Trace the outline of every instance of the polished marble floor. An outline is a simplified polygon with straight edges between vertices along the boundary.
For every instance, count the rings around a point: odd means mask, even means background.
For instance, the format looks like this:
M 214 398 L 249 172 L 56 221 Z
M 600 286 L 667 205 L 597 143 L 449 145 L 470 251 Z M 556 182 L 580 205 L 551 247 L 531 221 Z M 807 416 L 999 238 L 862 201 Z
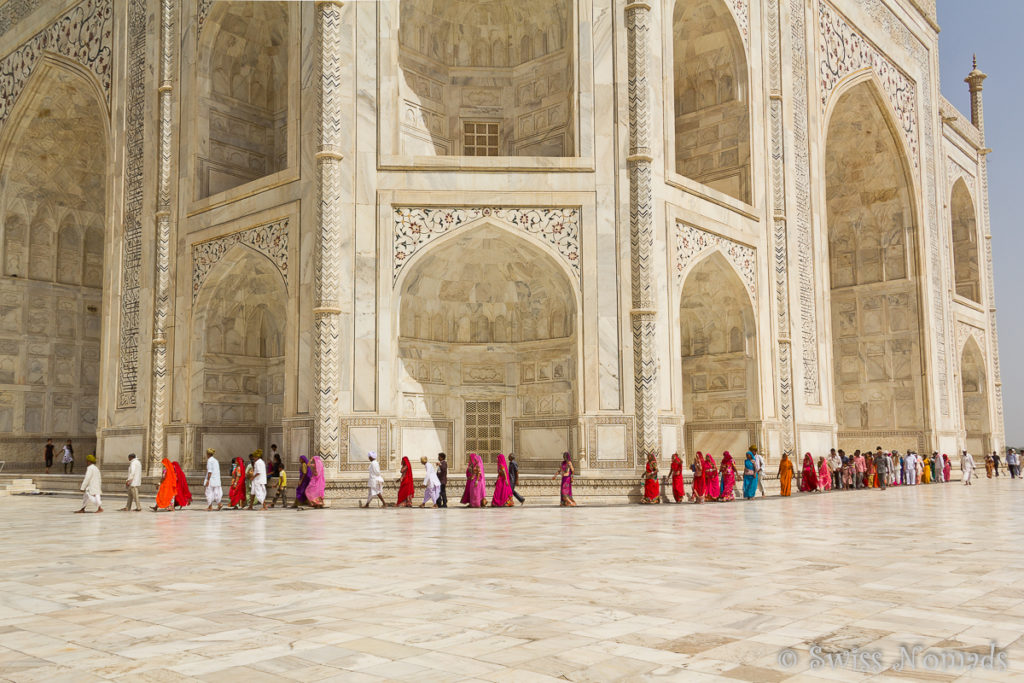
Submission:
M 699 506 L 413 510 L 356 510 L 237 512 L 119 513 L 121 500 L 110 500 L 104 514 L 72 515 L 78 500 L 65 497 L 0 498 L 0 678 L 16 681 L 82 681 L 117 678 L 142 681 L 489 680 L 748 680 L 898 678 L 903 680 L 1024 679 L 1024 482 L 999 479 L 966 488 L 956 483 L 879 491 L 847 492 Z M 991 642 L 1002 648 L 1008 671 L 958 668 L 917 660 L 917 669 L 893 670 L 903 647 L 919 646 L 921 655 L 955 652 L 990 655 Z M 886 668 L 815 667 L 811 647 L 834 653 L 854 649 L 876 653 Z

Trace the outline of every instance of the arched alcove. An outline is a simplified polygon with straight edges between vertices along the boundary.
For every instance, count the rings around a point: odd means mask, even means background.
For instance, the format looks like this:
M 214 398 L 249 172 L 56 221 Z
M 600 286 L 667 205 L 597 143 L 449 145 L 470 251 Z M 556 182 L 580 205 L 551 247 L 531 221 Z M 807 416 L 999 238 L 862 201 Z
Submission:
M 290 14 L 286 2 L 218 1 L 213 2 L 200 36 L 197 81 L 198 87 L 196 189 L 198 199 L 210 196 L 282 170 L 288 166 L 288 139 Z
M 675 159 L 676 172 L 747 203 L 751 201 L 750 109 L 747 62 L 745 49 L 733 16 L 723 0 L 676 0 L 673 15 L 673 56 Z
M 192 336 L 193 352 L 192 376 L 193 420 L 209 426 L 235 425 L 249 427 L 265 436 L 268 429 L 279 429 L 282 421 L 285 377 L 285 327 L 287 319 L 288 293 L 281 273 L 269 258 L 247 247 L 237 245 L 224 255 L 207 277 L 193 308 Z
M 0 421 L 0 442 L 15 438 L 19 446 L 6 450 L 11 468 L 20 465 L 9 456 L 23 451 L 24 440 L 51 437 L 58 441 L 70 438 L 79 454 L 95 449 L 100 367 L 100 339 L 103 301 L 102 278 L 83 281 L 87 226 L 97 227 L 93 239 L 98 272 L 102 273 L 107 212 L 108 136 L 107 110 L 97 84 L 77 67 L 48 54 L 39 59 L 2 130 L 0 169 L 0 215 L 3 221 L 2 285 L 6 296 L 22 303 L 11 315 L 0 312 Z
M 978 237 L 976 215 L 972 198 L 964 180 L 960 178 L 955 183 L 952 190 L 950 204 L 955 290 L 958 295 L 976 302 L 981 303 Z
M 965 446 L 972 454 L 985 454 L 991 451 L 991 432 L 988 405 L 986 364 L 980 348 L 974 337 L 970 335 L 965 343 L 961 356 L 960 371 L 962 399 L 961 403 L 962 409 L 963 427 L 965 434 Z
M 401 104 L 401 151 L 407 155 L 442 156 L 575 156 L 575 87 L 572 34 L 574 21 L 573 0 L 401 0 L 399 11 L 399 92 Z
M 576 295 L 562 265 L 542 248 L 523 237 L 491 224 L 461 229 L 452 236 L 419 252 L 401 281 L 398 326 L 399 387 L 403 419 L 427 418 L 452 422 L 459 454 L 475 451 L 492 463 L 497 453 L 514 449 L 525 467 L 546 467 L 558 461 L 563 450 L 572 450 L 577 398 L 577 362 Z
M 913 194 L 905 156 L 893 129 L 886 108 L 873 81 L 863 81 L 849 88 L 837 101 L 829 121 L 825 150 L 827 211 L 834 390 L 841 444 L 864 447 L 862 436 L 890 432 L 887 443 L 898 448 L 917 447 L 917 437 L 926 422 L 923 377 L 923 349 L 920 321 L 919 270 L 915 253 L 916 223 Z M 900 437 L 892 437 L 893 430 L 904 432 Z
M 760 418 L 756 331 L 753 309 L 747 290 L 736 272 L 720 252 L 715 251 L 694 266 L 685 279 L 680 297 L 680 341 L 682 361 L 683 406 L 688 440 L 696 450 L 708 450 L 717 453 L 727 450 L 742 452 L 755 437 L 747 424 Z

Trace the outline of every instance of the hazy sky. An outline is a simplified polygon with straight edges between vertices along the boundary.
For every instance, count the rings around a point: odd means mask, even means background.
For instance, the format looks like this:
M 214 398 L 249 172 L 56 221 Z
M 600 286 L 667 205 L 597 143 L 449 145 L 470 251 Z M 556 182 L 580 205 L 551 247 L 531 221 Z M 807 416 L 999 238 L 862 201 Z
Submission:
M 1024 424 L 1016 420 L 1024 411 L 1024 357 L 1017 348 L 1024 333 L 1024 293 L 1015 290 L 1023 284 L 1014 271 L 1021 267 L 1017 257 L 1024 254 L 1024 234 L 1021 230 L 1022 206 L 1014 205 L 1024 194 L 1024 122 L 1020 119 L 1024 108 L 1024 79 L 1020 76 L 1024 61 L 1024 43 L 1019 30 L 1024 23 L 1024 0 L 938 0 L 938 11 L 941 82 L 942 94 L 968 117 L 970 112 L 968 89 L 963 79 L 970 70 L 972 54 L 977 53 L 979 69 L 988 74 L 983 93 L 987 145 L 994 150 L 988 157 L 989 196 L 1001 370 L 1003 388 L 1005 428 L 1008 445 L 1024 446 Z

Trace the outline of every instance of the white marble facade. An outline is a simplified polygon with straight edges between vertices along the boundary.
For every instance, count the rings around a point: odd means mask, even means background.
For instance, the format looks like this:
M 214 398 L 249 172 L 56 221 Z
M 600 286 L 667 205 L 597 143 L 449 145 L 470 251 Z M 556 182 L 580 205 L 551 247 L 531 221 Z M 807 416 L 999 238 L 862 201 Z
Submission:
M 637 472 L 643 451 L 739 450 L 754 442 L 773 459 L 782 451 L 885 445 L 947 451 L 1001 449 L 1003 424 L 995 326 L 980 72 L 972 72 L 972 112 L 961 115 L 939 94 L 934 0 L 386 0 L 379 2 L 228 2 L 221 0 L 9 0 L 0 6 L 0 460 L 35 462 L 47 436 L 117 459 L 134 449 L 153 470 L 164 455 L 194 467 L 207 446 L 231 457 L 277 442 L 290 462 L 302 454 L 322 453 L 334 477 L 363 477 L 366 451 L 378 451 L 386 468 L 444 449 L 458 471 L 468 451 L 517 453 L 526 470 L 547 472 L 567 449 L 587 476 L 617 478 Z

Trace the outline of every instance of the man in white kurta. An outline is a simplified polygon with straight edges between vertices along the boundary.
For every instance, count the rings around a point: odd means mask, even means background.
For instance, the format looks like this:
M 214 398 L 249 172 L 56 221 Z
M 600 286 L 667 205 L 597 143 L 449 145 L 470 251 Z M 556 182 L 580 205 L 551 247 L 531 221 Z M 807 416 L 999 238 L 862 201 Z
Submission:
M 206 451 L 208 458 L 206 465 L 205 494 L 208 505 L 207 511 L 211 511 L 216 503 L 218 511 L 222 508 L 222 498 L 221 475 L 218 461 L 215 457 L 215 449 L 210 448 Z
M 962 481 L 964 485 L 972 485 L 971 479 L 976 465 L 971 454 L 964 450 L 961 455 L 960 464 L 962 472 Z
M 96 457 L 91 454 L 86 457 L 88 464 L 80 490 L 84 492 L 82 506 L 76 513 L 84 513 L 88 504 L 91 502 L 97 506 L 97 513 L 103 512 L 101 503 L 102 481 L 100 471 L 96 464 Z
M 265 501 L 266 497 L 267 472 L 266 465 L 263 459 L 261 450 L 255 451 L 254 471 L 252 485 L 252 492 L 255 500 L 261 504 L 261 510 L 267 510 Z
M 426 467 L 426 473 L 423 481 L 424 491 L 424 497 L 423 501 L 419 507 L 424 507 L 429 504 L 432 507 L 436 507 L 436 502 L 440 492 L 440 481 L 436 472 L 436 466 L 428 461 L 428 457 L 423 456 L 420 461 Z
M 382 494 L 384 481 L 377 459 L 376 452 L 368 452 L 369 463 L 368 490 L 368 496 L 365 504 L 360 504 L 361 507 L 368 507 L 374 496 L 380 500 L 382 508 L 387 506 Z
M 125 482 L 128 498 L 125 507 L 121 508 L 121 511 L 128 511 L 132 509 L 133 503 L 136 511 L 141 511 L 141 504 L 139 499 L 138 490 L 141 485 L 142 477 L 142 472 L 141 463 L 133 452 L 128 455 L 129 461 L 129 467 L 127 476 Z

